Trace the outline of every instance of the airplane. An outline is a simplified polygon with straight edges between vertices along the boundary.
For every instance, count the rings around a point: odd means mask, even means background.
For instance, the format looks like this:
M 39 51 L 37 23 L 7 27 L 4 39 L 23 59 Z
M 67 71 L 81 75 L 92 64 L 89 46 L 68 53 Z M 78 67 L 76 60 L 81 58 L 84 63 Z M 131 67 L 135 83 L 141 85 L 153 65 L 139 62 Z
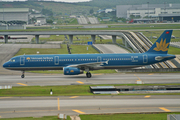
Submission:
M 3 67 L 10 70 L 17 70 L 22 71 L 21 79 L 25 77 L 24 72 L 30 70 L 63 70 L 65 76 L 66 75 L 78 75 L 84 73 L 85 70 L 86 74 L 86 77 L 89 78 L 92 76 L 90 72 L 91 70 L 108 69 L 117 69 L 132 68 L 144 66 L 149 65 L 156 63 L 161 62 L 175 58 L 175 55 L 167 54 L 171 38 L 172 32 L 172 30 L 165 30 L 162 34 L 147 52 L 143 53 L 113 54 L 59 54 L 37 55 L 24 55 L 12 57 L 9 61 L 3 64 Z

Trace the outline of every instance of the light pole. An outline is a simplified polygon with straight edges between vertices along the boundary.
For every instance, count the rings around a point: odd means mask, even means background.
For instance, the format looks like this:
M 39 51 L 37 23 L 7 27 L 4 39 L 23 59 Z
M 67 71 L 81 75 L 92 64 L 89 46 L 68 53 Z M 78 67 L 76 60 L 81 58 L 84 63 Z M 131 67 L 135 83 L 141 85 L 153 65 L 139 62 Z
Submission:
M 164 14 L 166 14 L 166 2 L 164 2 Z
M 148 6 L 148 22 L 149 20 L 149 2 L 147 2 Z
M 4 4 L 2 4 L 3 8 L 3 23 L 4 21 Z

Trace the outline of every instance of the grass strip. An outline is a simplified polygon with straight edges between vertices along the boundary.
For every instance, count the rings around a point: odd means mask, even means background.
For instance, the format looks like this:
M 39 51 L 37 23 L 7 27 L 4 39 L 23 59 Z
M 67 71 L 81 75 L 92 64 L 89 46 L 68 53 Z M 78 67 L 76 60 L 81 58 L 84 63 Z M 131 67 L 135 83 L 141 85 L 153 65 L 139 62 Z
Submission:
M 86 95 L 84 96 L 95 95 L 90 92 L 89 86 L 158 86 L 163 85 L 161 86 L 168 85 L 180 85 L 180 84 L 147 84 L 143 85 L 133 84 L 104 84 L 100 85 L 71 85 L 53 86 L 22 86 L 14 87 L 11 89 L 0 89 L 0 96 L 51 96 L 50 94 L 50 91 L 52 88 L 53 94 L 52 96 L 80 96 Z M 148 93 L 148 95 L 180 95 L 180 93 Z M 147 95 L 145 94 L 132 94 L 134 93 L 128 94 L 123 94 L 121 93 L 117 95 Z
M 81 119 L 82 120 L 167 120 L 167 115 L 172 114 L 180 114 L 180 112 L 167 112 L 165 113 L 136 113 L 128 114 L 130 113 L 124 114 L 104 114 L 88 115 L 79 115 Z M 45 117 L 34 118 L 36 117 L 32 117 L 16 118 L 1 118 L 1 120 L 57 120 L 57 116 L 43 116 Z M 67 120 L 71 120 L 69 116 L 67 116 Z
M 80 115 L 81 120 L 167 120 L 167 115 L 170 114 L 180 114 L 179 112 L 175 113 L 149 113 L 143 114 L 145 113 L 133 114 L 112 114 L 96 115 Z

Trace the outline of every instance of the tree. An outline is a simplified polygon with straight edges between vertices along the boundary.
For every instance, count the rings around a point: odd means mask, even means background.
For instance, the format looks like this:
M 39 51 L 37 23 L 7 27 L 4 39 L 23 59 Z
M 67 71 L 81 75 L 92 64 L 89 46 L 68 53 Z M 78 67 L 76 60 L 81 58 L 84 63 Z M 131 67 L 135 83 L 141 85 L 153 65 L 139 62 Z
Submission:
M 51 24 L 53 23 L 53 20 L 51 19 L 49 19 L 45 21 L 48 23 Z
M 94 13 L 94 10 L 92 9 L 90 9 L 89 13 L 92 14 Z
M 43 15 L 49 16 L 53 16 L 53 12 L 51 10 L 47 9 L 45 9 L 43 8 L 41 12 L 42 12 Z

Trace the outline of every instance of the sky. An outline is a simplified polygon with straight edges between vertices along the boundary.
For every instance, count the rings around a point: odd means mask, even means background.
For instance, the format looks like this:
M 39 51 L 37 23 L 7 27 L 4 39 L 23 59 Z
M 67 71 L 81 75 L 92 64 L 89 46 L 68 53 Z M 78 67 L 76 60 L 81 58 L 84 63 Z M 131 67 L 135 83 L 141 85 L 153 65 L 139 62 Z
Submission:
M 46 1 L 51 1 L 64 2 L 76 3 L 77 2 L 87 2 L 92 0 L 43 0 Z M 11 1 L 27 1 L 25 0 L 0 0 L 1 1 L 8 1 L 6 2 Z
M 54 0 L 54 1 L 67 2 L 87 2 L 91 0 Z

